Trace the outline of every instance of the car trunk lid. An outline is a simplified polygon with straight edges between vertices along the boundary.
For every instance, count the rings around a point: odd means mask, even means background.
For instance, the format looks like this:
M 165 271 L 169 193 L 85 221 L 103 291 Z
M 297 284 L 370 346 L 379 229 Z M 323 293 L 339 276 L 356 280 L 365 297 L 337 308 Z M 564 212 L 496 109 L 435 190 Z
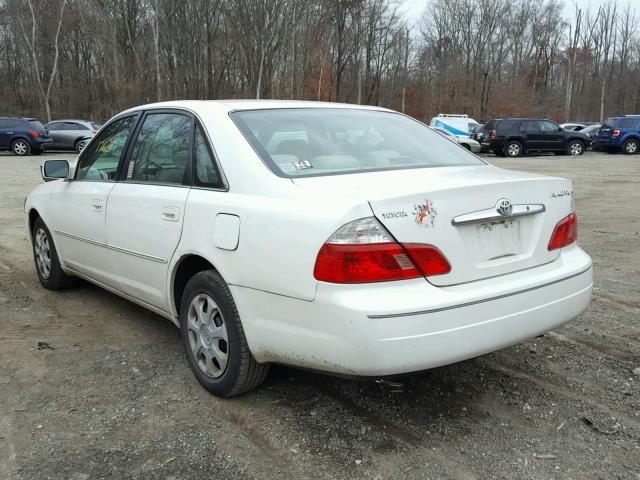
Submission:
M 552 261 L 559 255 L 559 251 L 548 251 L 548 244 L 555 225 L 571 212 L 571 182 L 564 179 L 504 170 L 491 166 L 446 167 L 375 172 L 346 175 L 294 179 L 296 184 L 359 198 L 368 201 L 375 216 L 399 242 L 432 244 L 442 251 L 452 266 L 449 273 L 427 278 L 431 283 L 442 286 L 464 283 L 534 267 Z M 509 215 L 501 214 L 497 207 L 508 207 L 504 200 L 508 200 L 513 208 Z

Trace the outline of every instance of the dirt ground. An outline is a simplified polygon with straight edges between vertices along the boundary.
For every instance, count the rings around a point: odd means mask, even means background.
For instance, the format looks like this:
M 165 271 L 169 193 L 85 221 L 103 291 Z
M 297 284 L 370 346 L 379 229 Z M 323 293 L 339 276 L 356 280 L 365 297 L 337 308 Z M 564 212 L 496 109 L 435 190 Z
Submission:
M 594 259 L 595 290 L 590 308 L 577 319 L 543 337 L 483 357 L 408 377 L 404 393 L 388 393 L 375 383 L 338 379 L 276 366 L 260 390 L 235 399 L 221 400 L 203 390 L 189 371 L 177 329 L 167 321 L 87 283 L 62 293 L 42 290 L 35 273 L 22 209 L 25 196 L 40 180 L 38 165 L 45 156 L 21 158 L 0 154 L 0 479 L 196 478 L 223 479 L 527 479 L 640 479 L 640 376 L 632 373 L 640 364 L 640 156 L 587 154 L 578 158 L 546 156 L 509 160 L 488 159 L 503 167 L 572 177 L 580 226 L 579 243 Z

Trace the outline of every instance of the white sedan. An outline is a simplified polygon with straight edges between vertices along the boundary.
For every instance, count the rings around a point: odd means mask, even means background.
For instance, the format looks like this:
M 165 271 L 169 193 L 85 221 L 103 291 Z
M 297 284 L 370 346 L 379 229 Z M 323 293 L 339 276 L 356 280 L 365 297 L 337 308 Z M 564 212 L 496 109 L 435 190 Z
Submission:
M 79 276 L 167 318 L 180 327 L 190 367 L 201 384 L 215 395 L 232 396 L 258 386 L 272 363 L 286 364 L 336 374 L 377 378 L 428 369 L 474 357 L 529 339 L 571 320 L 588 306 L 592 287 L 592 259 L 576 245 L 577 226 L 570 180 L 504 170 L 489 165 L 410 117 L 382 108 L 310 102 L 270 101 L 182 101 L 148 105 L 128 110 L 111 119 L 84 149 L 73 167 L 63 160 L 46 160 L 42 170 L 46 182 L 33 189 L 25 204 L 37 273 L 44 288 L 59 289 L 71 286 Z

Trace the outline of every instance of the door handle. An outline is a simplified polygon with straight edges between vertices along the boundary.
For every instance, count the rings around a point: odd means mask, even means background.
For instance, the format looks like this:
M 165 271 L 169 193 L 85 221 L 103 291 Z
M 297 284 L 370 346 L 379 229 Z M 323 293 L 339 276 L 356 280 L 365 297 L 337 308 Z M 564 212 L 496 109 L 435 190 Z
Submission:
M 163 207 L 161 215 L 163 220 L 176 222 L 179 220 L 180 216 L 180 209 L 177 207 Z
M 101 212 L 103 209 L 103 201 L 100 199 L 93 199 L 92 202 L 91 206 L 91 210 L 97 212 Z

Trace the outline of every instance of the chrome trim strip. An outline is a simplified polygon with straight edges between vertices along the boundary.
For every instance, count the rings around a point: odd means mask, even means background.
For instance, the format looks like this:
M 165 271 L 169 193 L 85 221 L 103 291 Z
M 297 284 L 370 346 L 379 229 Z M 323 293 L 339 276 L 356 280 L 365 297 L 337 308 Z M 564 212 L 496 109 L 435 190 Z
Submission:
M 478 304 L 484 303 L 509 297 L 525 293 L 566 281 L 570 279 L 581 275 L 591 270 L 592 266 L 589 267 L 581 271 L 566 277 L 550 282 L 525 289 L 493 297 L 454 305 L 432 309 L 414 312 L 378 315 L 367 315 L 368 318 L 373 319 L 379 319 L 394 318 L 434 313 L 461 308 Z
M 64 236 L 80 241 L 94 245 L 104 247 L 104 248 L 138 257 L 156 262 L 165 264 L 168 263 L 168 260 L 163 258 L 154 256 L 115 246 L 93 240 L 80 236 L 57 230 L 54 230 L 55 233 Z
M 519 204 L 512 206 L 512 213 L 509 215 L 502 215 L 498 213 L 495 207 L 466 214 L 455 217 L 451 220 L 452 225 L 456 226 L 475 223 L 481 223 L 495 221 L 505 220 L 517 217 L 544 212 L 546 209 L 544 204 Z

